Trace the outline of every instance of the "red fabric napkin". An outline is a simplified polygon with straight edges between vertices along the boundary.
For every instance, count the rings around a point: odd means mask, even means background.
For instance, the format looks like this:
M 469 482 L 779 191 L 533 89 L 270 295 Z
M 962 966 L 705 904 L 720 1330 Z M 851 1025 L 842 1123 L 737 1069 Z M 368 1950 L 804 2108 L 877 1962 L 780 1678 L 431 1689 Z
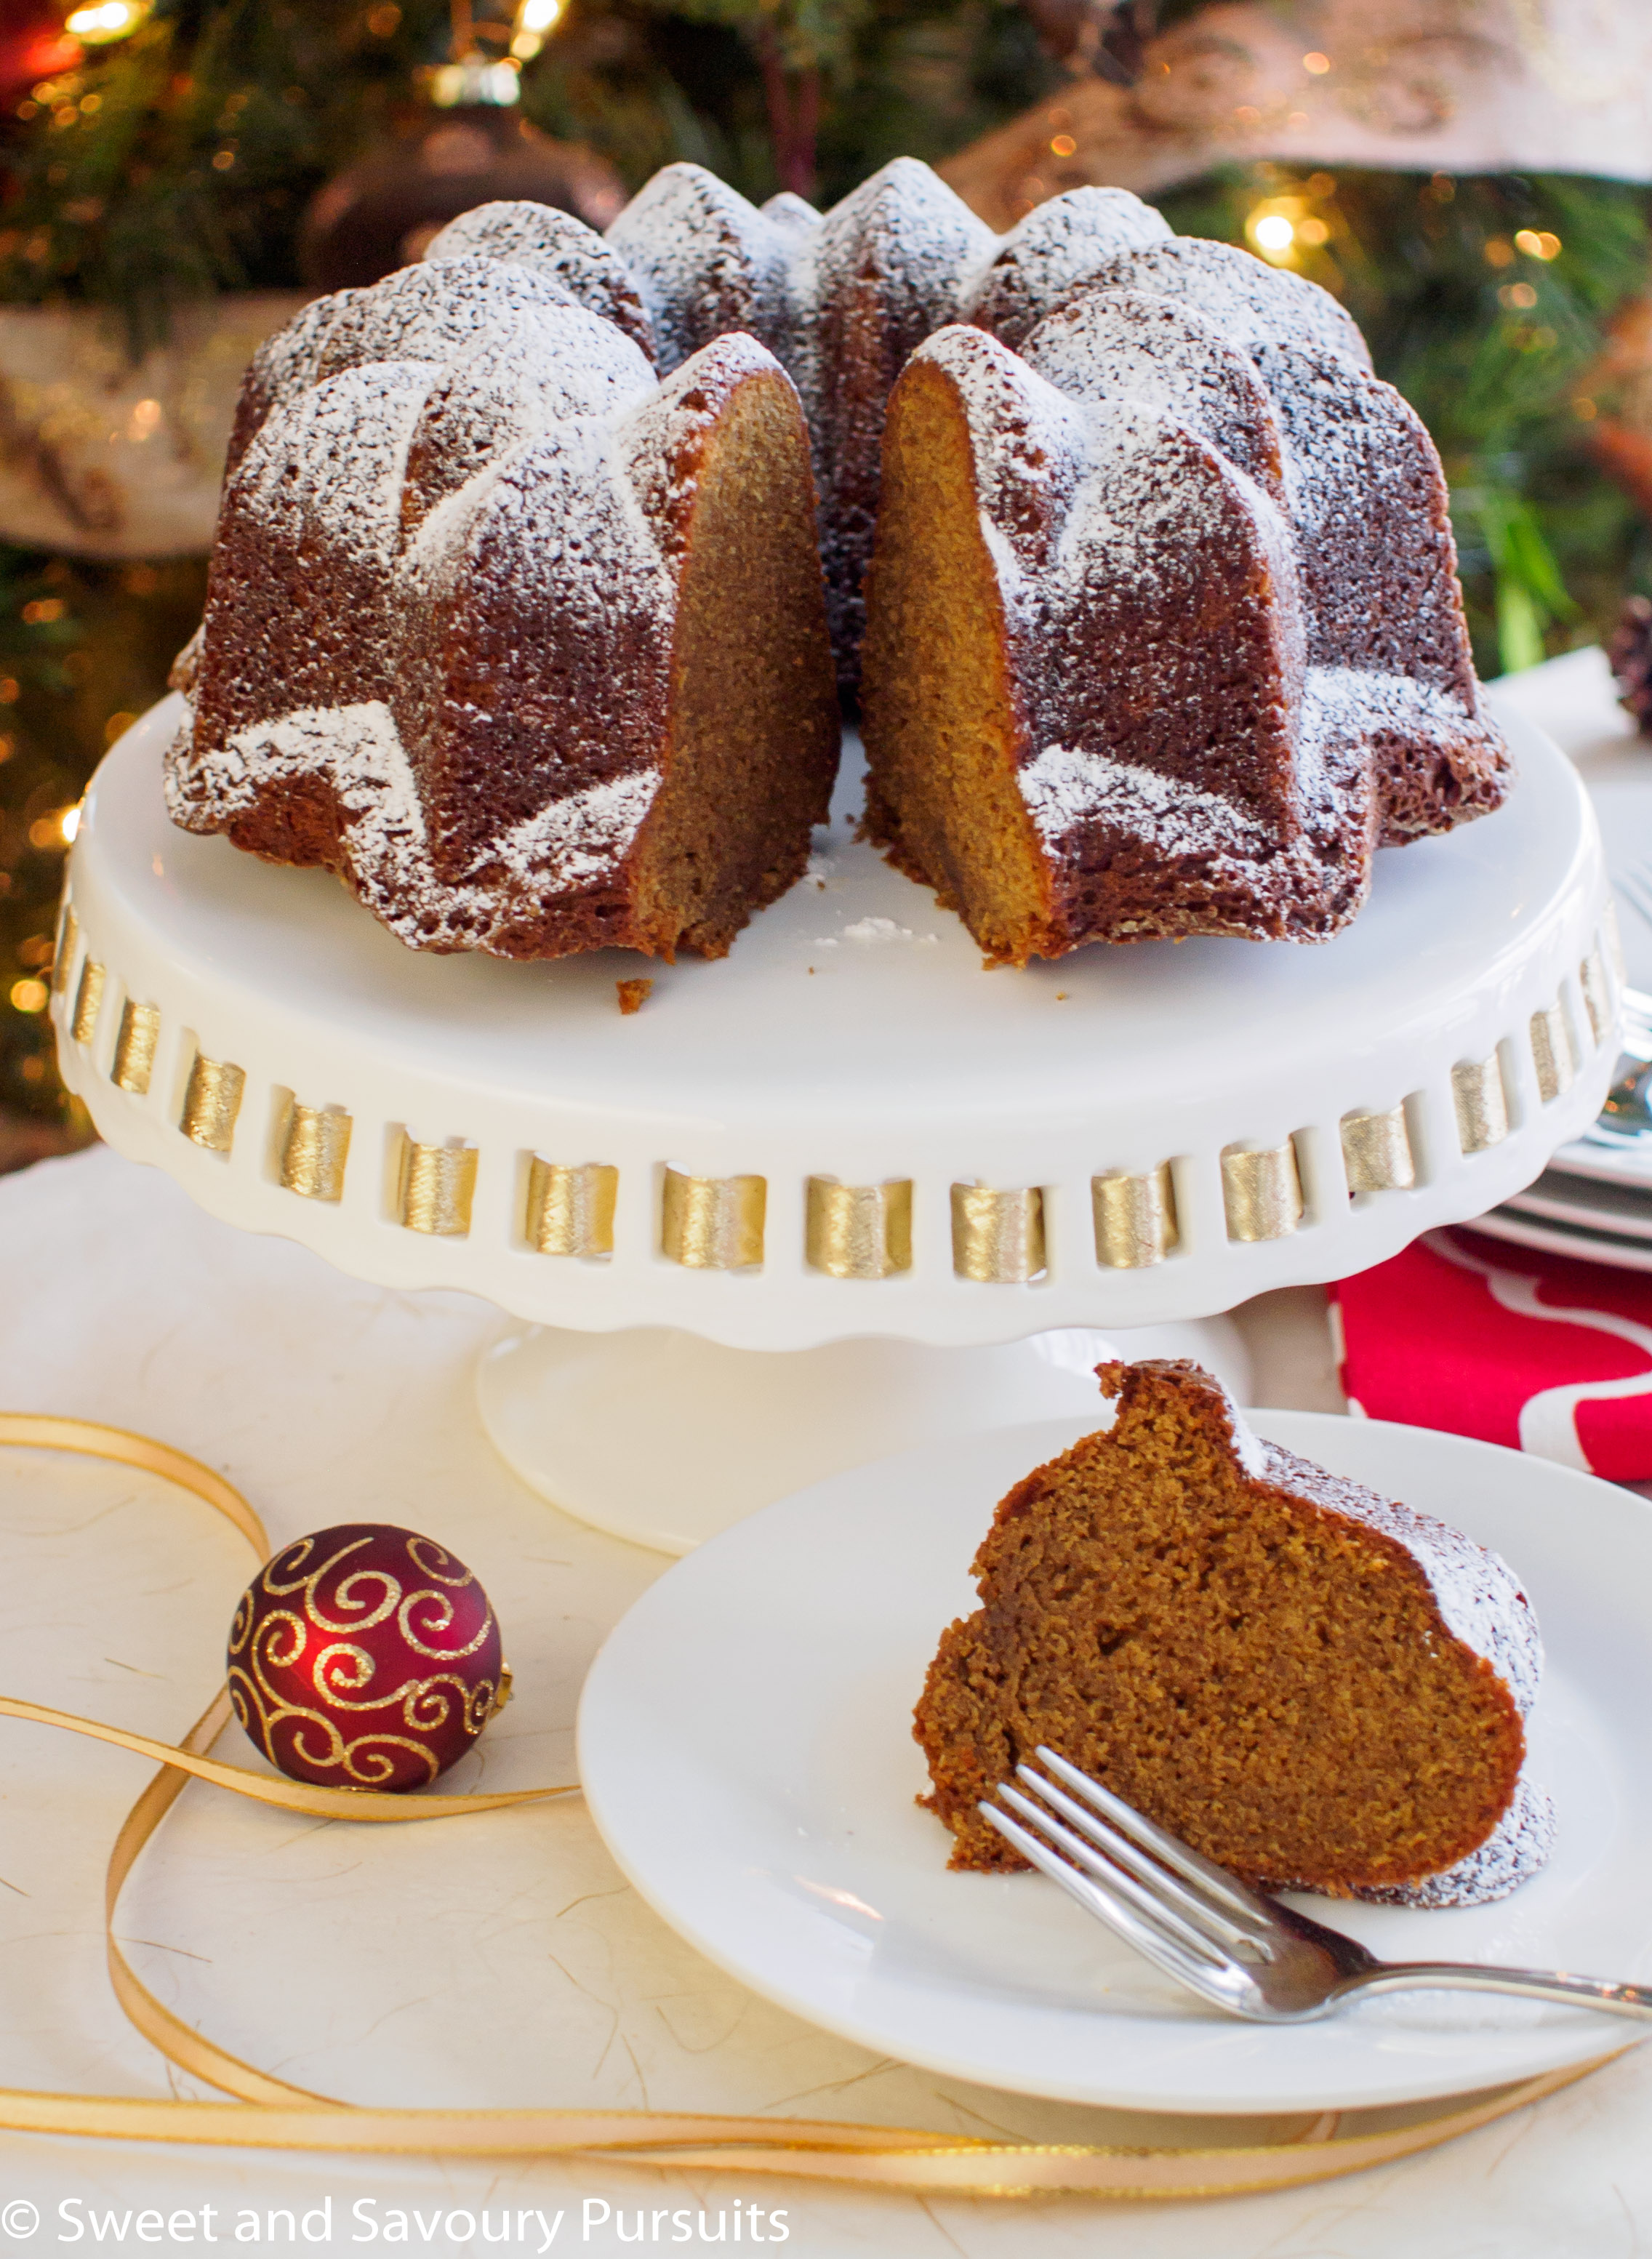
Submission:
M 1621 1482 L 1652 1480 L 1652 1277 L 1519 1247 L 1456 1229 L 1428 1234 L 1398 1257 L 1331 1287 L 1334 1322 L 1340 1315 L 1342 1386 L 1368 1415 L 1456 1432 L 1527 1451 Z

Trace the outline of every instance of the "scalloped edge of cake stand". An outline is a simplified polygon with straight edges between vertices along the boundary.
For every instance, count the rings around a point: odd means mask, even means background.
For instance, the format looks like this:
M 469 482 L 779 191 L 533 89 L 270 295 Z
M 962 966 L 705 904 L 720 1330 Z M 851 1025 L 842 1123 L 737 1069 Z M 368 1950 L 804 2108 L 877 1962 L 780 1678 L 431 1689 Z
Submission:
M 612 980 L 640 961 L 616 954 L 534 967 L 407 952 L 321 873 L 277 869 L 167 825 L 159 792 L 160 753 L 182 710 L 175 698 L 151 710 L 111 751 L 89 793 L 67 882 L 71 912 L 52 1002 L 65 1080 L 117 1151 L 166 1169 L 200 1205 L 239 1227 L 295 1237 L 348 1272 L 392 1287 L 460 1287 L 531 1323 L 598 1333 L 666 1325 L 737 1350 L 792 1350 L 872 1336 L 976 1348 L 1071 1327 L 1129 1329 L 1223 1312 L 1267 1289 L 1344 1277 L 1390 1257 L 1427 1229 L 1473 1218 L 1524 1186 L 1597 1114 L 1614 1066 L 1620 982 L 1599 828 L 1570 763 L 1527 722 L 1506 722 L 1524 774 L 1504 812 L 1379 861 L 1377 896 L 1349 932 L 1321 950 L 1229 943 L 1083 952 L 1056 966 L 985 975 L 956 922 L 862 847 L 839 847 L 837 896 L 802 886 L 762 915 L 721 963 L 673 967 L 642 1017 L 617 1017 Z M 609 1251 L 548 1252 L 537 1160 L 576 1179 L 605 1173 L 614 1202 Z M 873 1198 L 892 1182 L 908 1187 L 910 1251 L 819 1233 L 819 1200 Z M 937 929 L 937 946 L 878 951 L 814 938 L 832 902 L 843 920 L 872 905 Z M 1097 1193 L 1109 1186 L 1138 1222 L 1169 1186 L 1175 1236 L 1103 1244 Z M 325 1137 L 348 1132 L 348 1159 L 328 1176 Z

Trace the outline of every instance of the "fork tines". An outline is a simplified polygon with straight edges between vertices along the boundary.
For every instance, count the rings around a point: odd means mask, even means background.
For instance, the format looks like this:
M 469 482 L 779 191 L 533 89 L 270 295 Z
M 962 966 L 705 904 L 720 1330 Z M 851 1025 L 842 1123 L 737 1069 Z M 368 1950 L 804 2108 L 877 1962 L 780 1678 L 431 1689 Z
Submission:
M 1271 1910 L 1231 1876 L 1170 1835 L 1050 1749 L 1041 1744 L 1035 1752 L 1045 1772 L 1018 1764 L 1015 1776 L 1030 1795 L 1005 1782 L 997 1794 L 1018 1818 L 985 1799 L 979 1808 L 991 1825 L 1029 1860 L 1168 1973 L 1207 1994 L 1224 1985 L 1235 1961 L 1255 1963 L 1266 1957 Z

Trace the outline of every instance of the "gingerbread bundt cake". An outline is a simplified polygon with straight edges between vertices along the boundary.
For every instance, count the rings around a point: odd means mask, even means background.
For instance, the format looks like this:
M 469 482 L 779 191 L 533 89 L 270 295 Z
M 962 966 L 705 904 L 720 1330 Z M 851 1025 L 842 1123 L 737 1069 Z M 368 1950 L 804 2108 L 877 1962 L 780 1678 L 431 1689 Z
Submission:
M 1442 829 L 1498 803 L 1501 745 L 1478 715 L 1433 449 L 1407 410 L 1370 375 L 1356 331 L 1328 296 L 1225 246 L 1182 240 L 1126 191 L 1077 189 L 995 238 L 924 165 L 897 160 L 822 217 L 793 195 L 757 210 L 698 166 L 666 167 L 600 238 L 569 216 L 525 203 L 487 205 L 444 229 L 417 267 L 314 303 L 259 354 L 243 391 L 201 644 L 189 662 L 194 716 L 167 764 L 174 818 L 276 859 L 331 866 L 413 946 L 544 957 L 604 944 L 719 953 L 750 915 L 800 875 L 836 763 L 820 585 L 841 681 L 857 684 L 868 600 L 869 829 L 899 864 L 958 906 L 991 958 L 1021 962 L 1096 940 L 1201 931 L 1321 938 L 1357 910 L 1375 844 Z
M 1025 1478 L 1002 1501 L 973 1564 L 982 1607 L 943 1634 L 915 1714 L 934 1789 L 927 1802 L 952 1832 L 954 1868 L 1008 1870 L 1026 1865 L 978 1807 L 1042 1743 L 1055 1749 L 1145 1814 L 1253 1885 L 1443 1906 L 1500 1898 L 1545 1863 L 1554 1840 L 1549 1799 L 1523 1780 L 1524 1720 L 1538 1693 L 1542 1650 L 1532 1611 L 1504 1563 L 1448 1527 L 1256 1438 L 1216 1380 L 1190 1363 L 1100 1366 L 1103 1393 L 1120 1399 L 1115 1422 Z

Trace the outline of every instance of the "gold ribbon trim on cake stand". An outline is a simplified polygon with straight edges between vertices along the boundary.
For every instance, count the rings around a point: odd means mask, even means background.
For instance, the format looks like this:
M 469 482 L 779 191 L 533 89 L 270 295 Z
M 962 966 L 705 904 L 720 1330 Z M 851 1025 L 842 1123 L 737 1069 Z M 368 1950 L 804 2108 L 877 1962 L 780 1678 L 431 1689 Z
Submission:
M 1579 984 L 1594 1042 L 1599 1045 L 1613 1030 L 1614 1023 L 1609 980 L 1599 945 L 1582 960 L 1579 968 Z
M 596 1258 L 612 1254 L 619 1172 L 616 1166 L 594 1163 L 574 1165 L 556 1164 L 535 1153 L 530 1161 L 526 1207 L 525 1237 L 534 1251 L 547 1256 Z
M 1047 1266 L 1042 1187 L 996 1190 L 977 1184 L 954 1183 L 951 1189 L 954 1272 L 961 1277 L 981 1283 L 1026 1283 L 1042 1273 Z
M 1221 1153 L 1224 1205 L 1229 1239 L 1253 1244 L 1293 1234 L 1305 1211 L 1293 1140 L 1287 1138 L 1278 1147 L 1259 1150 L 1232 1144 Z
M 77 916 L 66 894 L 61 909 L 50 984 L 53 993 L 61 994 L 65 990 L 78 945 L 79 926 Z
M 737 1270 L 760 1266 L 764 1259 L 766 1197 L 766 1179 L 758 1175 L 739 1175 L 719 1179 L 694 1177 L 667 1165 L 665 1169 L 661 1208 L 661 1251 L 671 1260 L 692 1269 Z
M 1349 1194 L 1413 1188 L 1417 1179 L 1403 1103 L 1385 1112 L 1351 1113 L 1342 1117 L 1341 1140 Z
M 912 1264 L 912 1180 L 900 1179 L 868 1186 L 847 1186 L 831 1177 L 810 1176 L 807 1183 L 806 1258 L 810 1267 L 841 1279 L 879 1279 L 908 1271 Z
M 216 1061 L 197 1051 L 190 1070 L 179 1124 L 182 1133 L 204 1150 L 227 1155 L 231 1151 L 235 1127 L 245 1089 L 245 1071 L 234 1063 Z
M 1510 1122 L 1499 1054 L 1495 1052 L 1481 1062 L 1459 1061 L 1452 1069 L 1453 1097 L 1460 1147 L 1465 1156 L 1492 1148 L 1507 1137 Z
M 279 1178 L 281 1187 L 303 1197 L 336 1203 L 342 1198 L 352 1125 L 351 1115 L 336 1107 L 313 1108 L 294 1101 L 288 1109 L 282 1138 Z
M 1398 2160 L 1490 2123 L 1582 2077 L 1623 2050 L 1613 2049 L 1591 2063 L 1439 2106 L 1399 2130 L 1344 2131 L 1345 2113 L 1311 2114 L 1285 2139 L 1202 2149 L 990 2141 L 924 2130 L 817 2120 L 628 2110 L 363 2108 L 290 2084 L 237 2057 L 173 2013 L 141 1983 L 116 1942 L 114 1924 L 122 1885 L 191 1777 L 285 1809 L 348 1822 L 434 1821 L 580 1793 L 575 1784 L 469 1796 L 325 1789 L 222 1763 L 207 1753 L 231 1715 L 224 1688 L 177 1747 L 36 1704 L 0 1697 L 0 1715 L 88 1735 L 160 1764 L 119 1829 L 105 1872 L 105 1945 L 110 1982 L 126 2017 L 170 2063 L 239 2099 L 226 2104 L 0 2088 L 0 2126 L 25 2132 L 296 2152 L 364 2153 L 476 2158 L 607 2155 L 630 2164 L 851 2183 L 901 2191 L 1015 2198 L 1080 2193 L 1117 2200 L 1210 2197 L 1300 2185 Z M 181 1486 L 228 1518 L 261 1564 L 272 1550 L 261 1521 L 246 1500 L 214 1471 L 170 1447 L 125 1430 L 43 1415 L 0 1413 L 0 1445 L 61 1450 L 138 1467 Z
M 88 957 L 82 968 L 71 1020 L 70 1033 L 74 1042 L 83 1046 L 89 1045 L 94 1038 L 100 1014 L 106 977 L 105 966 Z
M 1122 1171 L 1109 1171 L 1092 1178 L 1092 1195 L 1097 1264 L 1112 1268 L 1145 1267 L 1158 1263 L 1178 1244 L 1178 1231 L 1171 1165 L 1167 1161 L 1148 1174 L 1136 1176 Z
M 1558 1000 L 1555 1005 L 1532 1014 L 1530 1023 L 1531 1044 L 1540 1094 L 1546 1104 L 1563 1094 L 1571 1086 L 1576 1071 L 1570 1031 L 1563 1006 Z
M 478 1149 L 460 1144 L 421 1144 L 404 1134 L 398 1175 L 397 1215 L 404 1228 L 428 1235 L 462 1237 L 469 1234 L 478 1161 Z
M 132 1095 L 145 1096 L 149 1089 L 161 1025 L 161 1016 L 159 1006 L 139 1003 L 129 997 L 124 1002 L 110 1077 L 116 1087 Z

